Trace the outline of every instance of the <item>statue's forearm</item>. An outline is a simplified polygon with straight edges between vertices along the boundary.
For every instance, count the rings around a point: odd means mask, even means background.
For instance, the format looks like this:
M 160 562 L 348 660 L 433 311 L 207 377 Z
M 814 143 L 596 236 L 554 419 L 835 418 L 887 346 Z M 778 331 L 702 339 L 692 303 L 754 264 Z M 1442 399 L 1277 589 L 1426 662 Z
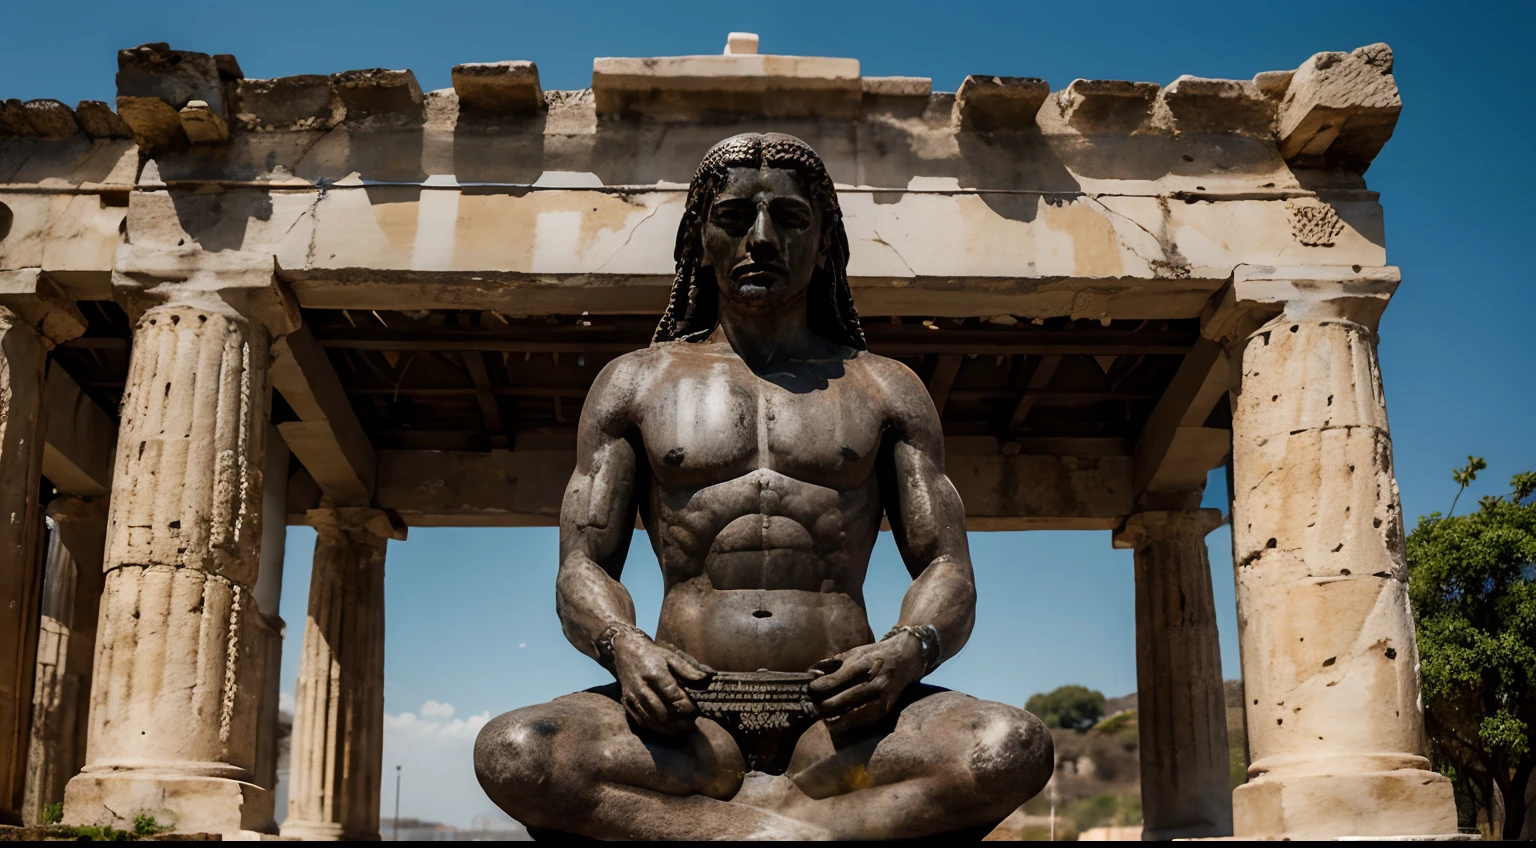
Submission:
M 958 653 L 968 640 L 974 624 L 976 593 L 973 572 L 968 559 L 948 554 L 939 556 L 916 578 L 904 597 L 897 626 L 932 626 L 940 639 L 940 661 L 947 659 Z
M 596 643 L 611 627 L 624 625 L 633 626 L 635 621 L 634 604 L 625 587 L 584 554 L 578 553 L 569 556 L 562 565 L 557 580 L 557 612 L 567 639 L 579 650 L 601 662 Z

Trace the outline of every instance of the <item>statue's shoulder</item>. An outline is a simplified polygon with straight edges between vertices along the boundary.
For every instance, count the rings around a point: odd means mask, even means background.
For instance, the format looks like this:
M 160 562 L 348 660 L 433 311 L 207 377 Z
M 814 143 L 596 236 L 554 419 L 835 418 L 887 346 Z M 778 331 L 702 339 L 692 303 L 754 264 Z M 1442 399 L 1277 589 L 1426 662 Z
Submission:
M 873 399 L 884 411 L 890 422 L 905 430 L 930 423 L 935 414 L 926 384 L 909 366 L 897 360 L 865 351 L 857 351 L 847 362 L 850 373 L 863 374 L 876 395 Z

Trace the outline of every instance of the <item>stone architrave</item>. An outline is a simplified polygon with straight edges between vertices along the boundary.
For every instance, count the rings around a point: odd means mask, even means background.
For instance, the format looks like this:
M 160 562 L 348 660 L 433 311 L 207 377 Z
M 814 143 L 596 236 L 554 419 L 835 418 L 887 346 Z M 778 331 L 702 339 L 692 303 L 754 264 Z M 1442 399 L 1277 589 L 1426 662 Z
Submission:
M 271 336 L 297 326 L 296 309 L 275 282 L 271 257 L 232 252 L 144 251 L 125 244 L 119 251 L 113 286 L 138 318 L 127 380 L 111 496 L 86 767 L 66 788 L 65 823 L 131 827 L 137 815 L 148 814 L 179 832 L 233 833 L 274 830 L 270 792 L 253 783 L 261 670 L 259 610 L 253 596 L 259 562 Z
M 1238 610 L 1251 763 L 1248 782 L 1234 791 L 1234 834 L 1240 838 L 1312 838 L 1454 834 L 1457 823 L 1450 783 L 1422 756 L 1423 726 L 1415 635 L 1408 602 L 1403 525 L 1377 353 L 1378 320 L 1399 279 L 1396 268 L 1268 267 L 1240 266 L 1234 274 L 1233 299 L 1240 310 L 1267 322 L 1237 337 L 1232 395 L 1234 462 L 1233 526 Z
M 46 805 L 63 801 L 66 784 L 84 765 L 95 636 L 103 578 L 102 557 L 106 519 L 104 504 L 72 496 L 61 496 L 48 503 L 46 514 L 53 524 L 46 550 L 36 682 L 34 697 L 23 820 L 37 824 Z
M 1218 634 L 1206 535 L 1220 523 L 1220 510 L 1211 509 L 1150 510 L 1131 515 L 1115 540 L 1116 546 L 1135 549 L 1138 710 L 1144 838 L 1157 840 L 1229 836 L 1232 832 L 1228 742 Z M 1198 492 L 1188 500 L 1198 503 Z
M 405 527 L 383 510 L 323 507 L 306 513 L 317 533 L 302 662 L 296 692 L 296 709 L 291 759 L 289 809 L 281 831 L 285 838 L 346 840 L 379 839 L 379 790 L 382 776 L 384 593 L 384 565 L 388 539 L 404 540 Z

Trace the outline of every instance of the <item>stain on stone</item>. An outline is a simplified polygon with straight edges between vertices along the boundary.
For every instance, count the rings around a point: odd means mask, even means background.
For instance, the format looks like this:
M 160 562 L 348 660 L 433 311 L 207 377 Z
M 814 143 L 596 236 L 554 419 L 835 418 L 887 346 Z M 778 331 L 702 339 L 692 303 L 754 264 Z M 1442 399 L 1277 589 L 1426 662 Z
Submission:
M 1327 667 L 1332 666 L 1336 661 L 1336 657 L 1331 657 L 1323 661 L 1322 666 Z
M 679 467 L 683 464 L 686 454 L 685 448 L 680 447 L 676 447 L 667 452 L 663 459 L 664 463 L 670 466 Z
M 846 462 L 854 462 L 858 461 L 860 457 L 858 453 L 849 446 L 843 446 L 840 451 L 840 455 Z
M 530 731 L 541 738 L 549 738 L 554 736 L 560 731 L 560 724 L 559 720 L 551 718 L 537 719 L 529 724 Z
M 1388 647 L 1385 652 L 1385 656 L 1390 660 L 1395 660 L 1397 656 L 1396 649 Z

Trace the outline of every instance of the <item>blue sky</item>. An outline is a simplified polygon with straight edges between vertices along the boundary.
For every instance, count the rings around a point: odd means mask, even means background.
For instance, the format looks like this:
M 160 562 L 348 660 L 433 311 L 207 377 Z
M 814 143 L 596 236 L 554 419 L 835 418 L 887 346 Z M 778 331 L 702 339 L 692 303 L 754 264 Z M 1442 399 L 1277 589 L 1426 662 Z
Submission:
M 686 4 L 469 2 L 422 5 L 383 0 L 358 5 L 278 0 L 234 4 L 90 1 L 11 4 L 5 15 L 10 37 L 0 55 L 2 97 L 113 100 L 116 49 L 164 40 L 180 49 L 235 53 L 248 77 L 269 77 L 370 67 L 413 68 L 424 89 L 447 87 L 452 64 L 526 58 L 537 62 L 545 89 L 588 87 L 593 57 L 718 53 L 728 30 L 757 31 L 764 52 L 857 57 L 866 75 L 929 75 L 936 90 L 954 90 L 967 73 L 1044 77 L 1057 89 L 1078 77 L 1169 82 L 1181 74 L 1235 78 L 1297 66 L 1315 52 L 1390 42 L 1405 106 L 1396 134 L 1366 176 L 1386 209 L 1389 261 L 1402 267 L 1404 281 L 1383 322 L 1381 355 L 1405 512 L 1411 517 L 1447 507 L 1454 492 L 1448 472 L 1475 452 L 1490 463 L 1465 500 L 1505 491 L 1511 473 L 1536 467 L 1531 429 L 1536 282 L 1530 269 L 1533 119 L 1528 64 L 1536 17 L 1530 4 L 1289 2 L 1285 4 L 1019 2 Z M 553 611 L 554 531 L 418 529 L 406 543 L 391 543 L 388 566 L 386 770 L 406 766 L 402 813 L 460 823 L 491 810 L 469 772 L 468 745 L 478 718 L 601 682 L 605 674 L 563 642 Z M 934 682 L 1010 703 L 1064 683 L 1083 683 L 1115 696 L 1135 688 L 1131 554 L 1110 550 L 1109 533 L 974 534 L 972 546 L 981 591 L 976 634 L 969 649 L 935 674 Z M 282 679 L 288 692 L 296 675 L 314 533 L 295 527 L 290 531 L 283 613 L 290 626 Z M 1229 536 L 1224 529 L 1209 536 L 1226 676 L 1238 675 Z M 877 633 L 893 620 L 906 580 L 888 540 L 881 540 L 871 572 L 869 602 Z M 655 562 L 644 542 L 634 545 L 626 575 L 644 626 L 654 626 L 660 588 Z M 1226 507 L 1221 476 L 1215 475 L 1206 505 Z

